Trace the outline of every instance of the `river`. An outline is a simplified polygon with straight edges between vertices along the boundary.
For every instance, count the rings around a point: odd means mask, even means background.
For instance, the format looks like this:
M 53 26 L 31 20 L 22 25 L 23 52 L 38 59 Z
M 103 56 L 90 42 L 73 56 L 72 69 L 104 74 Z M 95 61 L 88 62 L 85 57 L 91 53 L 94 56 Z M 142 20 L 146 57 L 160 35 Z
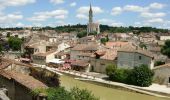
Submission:
M 77 80 L 76 81 L 73 77 L 69 76 L 64 75 L 60 76 L 61 87 L 62 86 L 63 86 L 67 89 L 69 89 L 76 86 L 82 89 L 87 89 L 91 91 L 95 96 L 100 98 L 100 100 L 168 100 L 170 99 L 160 98 L 156 97 L 143 94 L 131 92 L 121 90 L 107 87 L 102 86 L 86 82 Z

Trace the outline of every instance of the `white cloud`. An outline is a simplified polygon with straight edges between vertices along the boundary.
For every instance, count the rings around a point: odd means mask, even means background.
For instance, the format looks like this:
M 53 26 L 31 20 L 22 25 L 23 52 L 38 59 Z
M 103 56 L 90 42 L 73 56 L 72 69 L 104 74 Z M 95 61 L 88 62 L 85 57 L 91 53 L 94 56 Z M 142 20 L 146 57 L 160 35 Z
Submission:
M 76 11 L 80 14 L 88 14 L 90 7 L 86 6 L 82 7 L 81 7 Z M 100 9 L 102 8 L 95 6 L 97 7 L 92 7 L 93 13 L 96 14 L 103 13 L 103 9 Z
M 73 2 L 69 5 L 72 7 L 76 6 L 78 4 L 75 2 Z
M 43 25 L 40 23 L 34 23 L 30 26 L 38 27 L 42 27 Z
M 161 12 L 155 13 L 146 12 L 142 12 L 140 15 L 141 17 L 148 18 L 157 18 L 155 17 L 159 18 L 157 17 L 162 17 L 166 16 L 166 13 Z
M 86 6 L 85 6 L 78 8 L 76 17 L 80 19 L 88 19 L 88 16 L 87 16 L 89 12 L 90 7 Z M 92 7 L 93 13 L 94 14 L 99 14 L 104 12 L 104 10 L 99 7 L 95 6 L 96 7 Z
M 149 10 L 147 8 L 139 6 L 133 5 L 127 5 L 123 8 L 125 12 L 126 11 L 137 12 L 143 12 Z
M 164 23 L 164 20 L 161 18 L 155 18 L 147 20 L 148 23 Z
M 117 15 L 122 13 L 123 9 L 120 7 L 115 7 L 113 8 L 112 9 L 111 15 L 112 14 L 113 15 Z
M 118 26 L 116 27 L 120 26 L 123 26 L 124 24 L 120 22 L 114 22 L 110 25 L 113 26 Z
M 50 2 L 56 4 L 60 4 L 64 3 L 64 0 L 50 0 Z
M 14 14 L 2 15 L 1 13 L 0 22 L 2 24 L 7 24 L 12 23 L 18 20 L 23 19 L 23 15 L 19 14 Z
M 60 19 L 64 19 L 67 18 L 68 12 L 67 10 L 59 9 L 58 10 L 48 11 L 42 12 L 38 12 L 34 13 L 34 16 L 30 18 L 27 19 L 30 21 L 45 21 L 50 18 Z
M 23 23 L 19 22 L 14 26 L 20 27 L 24 27 L 25 25 Z
M 151 3 L 149 7 L 149 8 L 154 9 L 161 9 L 167 5 L 163 4 L 155 2 L 156 3 Z
M 88 16 L 83 14 L 77 14 L 76 17 L 80 19 L 88 19 Z
M 112 22 L 115 21 L 111 19 L 107 19 L 103 18 L 104 19 L 99 19 L 98 22 L 102 24 L 107 24 Z
M 99 19 L 98 22 L 102 24 L 105 24 L 111 26 L 122 26 L 125 25 L 121 22 L 118 22 L 114 20 L 110 19 L 108 19 L 102 18 L 104 19 Z
M 122 13 L 126 11 L 127 13 L 127 11 L 130 12 L 136 12 L 141 13 L 150 12 L 154 9 L 161 9 L 165 7 L 165 5 L 160 3 L 151 3 L 150 5 L 146 6 L 131 5 L 126 5 L 122 7 L 116 7 L 112 8 L 111 14 L 113 15 L 117 15 Z
M 34 3 L 37 1 L 35 0 L 0 0 L 0 9 L 3 9 L 7 7 L 14 6 L 23 6 L 29 4 Z

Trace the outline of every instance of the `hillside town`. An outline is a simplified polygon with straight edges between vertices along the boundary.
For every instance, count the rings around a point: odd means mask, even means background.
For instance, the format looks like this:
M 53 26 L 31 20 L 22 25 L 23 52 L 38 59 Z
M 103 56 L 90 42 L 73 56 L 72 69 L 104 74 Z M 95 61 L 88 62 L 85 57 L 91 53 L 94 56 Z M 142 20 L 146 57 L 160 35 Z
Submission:
M 24 27 L 21 29 L 1 29 L 0 34 L 0 100 L 55 100 L 53 99 L 47 99 L 49 95 L 39 90 L 43 89 L 47 89 L 51 87 L 59 87 L 63 80 L 59 79 L 65 75 L 73 76 L 75 80 L 92 83 L 105 84 L 106 86 L 122 88 L 120 89 L 157 97 L 166 99 L 160 99 L 161 100 L 168 100 L 170 97 L 170 29 L 165 32 L 158 31 L 142 32 L 138 32 L 138 30 L 134 30 L 130 32 L 116 32 L 102 31 L 100 23 L 95 22 L 94 18 L 92 5 L 90 5 L 88 23 L 85 28 L 86 31 L 84 35 L 80 36 L 83 31 L 59 32 L 57 30 L 40 27 Z M 79 99 L 82 100 L 99 100 L 97 99 Z M 32 95 L 32 91 L 36 91 L 36 95 Z M 109 99 L 100 99 L 103 100 L 111 100 Z M 60 99 L 63 100 L 70 100 L 68 99 Z M 68 81 L 67 84 L 72 82 Z M 138 73 L 142 73 L 139 76 Z M 152 99 L 155 100 L 160 100 L 158 99 Z M 139 79 L 139 81 L 134 81 Z

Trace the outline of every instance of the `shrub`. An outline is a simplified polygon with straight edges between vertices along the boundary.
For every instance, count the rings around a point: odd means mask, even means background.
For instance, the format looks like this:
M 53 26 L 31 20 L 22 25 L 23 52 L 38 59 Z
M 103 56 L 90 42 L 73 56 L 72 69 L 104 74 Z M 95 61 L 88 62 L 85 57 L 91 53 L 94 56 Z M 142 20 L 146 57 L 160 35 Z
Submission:
M 170 40 L 166 40 L 165 43 L 165 44 L 161 49 L 161 53 L 169 57 L 167 58 L 170 58 Z
M 71 93 L 73 100 L 100 100 L 94 96 L 91 92 L 85 89 L 82 89 L 82 90 L 76 87 L 75 87 L 71 89 Z
M 131 70 L 125 69 L 118 69 L 114 72 L 113 79 L 113 80 L 118 82 L 127 83 L 127 79 L 129 75 L 129 71 Z
M 133 69 L 132 70 L 129 75 L 128 79 L 130 84 L 144 87 L 150 86 L 152 83 L 153 76 L 154 74 L 152 70 L 147 67 L 149 66 L 144 65 L 140 65 L 142 66 L 136 67 Z
M 70 92 L 66 91 L 63 87 L 59 87 L 57 88 L 51 88 L 47 89 L 47 92 L 48 100 L 75 100 L 73 99 L 72 98 Z
M 154 66 L 157 66 L 165 64 L 165 62 L 160 61 L 156 61 L 154 64 Z
M 113 78 L 114 72 L 116 71 L 117 67 L 116 66 L 112 64 L 108 64 L 106 67 L 106 74 L 108 75 L 110 80 L 114 79 Z
M 37 89 L 32 91 L 32 93 L 35 97 L 36 96 L 40 93 L 45 93 L 47 96 L 48 100 L 100 100 L 94 96 L 91 92 L 85 89 L 80 89 L 76 87 L 73 88 L 69 91 L 68 91 L 63 87 L 50 87 L 52 88 L 44 89 Z

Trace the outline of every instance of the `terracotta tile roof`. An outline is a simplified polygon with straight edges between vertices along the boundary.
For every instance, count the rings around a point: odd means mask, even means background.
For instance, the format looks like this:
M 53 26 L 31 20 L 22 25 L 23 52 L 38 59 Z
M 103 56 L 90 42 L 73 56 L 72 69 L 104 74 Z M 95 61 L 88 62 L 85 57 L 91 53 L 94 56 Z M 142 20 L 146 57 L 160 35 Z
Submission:
M 80 60 L 74 60 L 76 61 L 72 61 L 71 64 L 71 65 L 76 66 L 86 67 L 90 64 L 86 61 Z
M 79 53 L 78 56 L 84 56 L 89 57 L 94 53 Z
M 83 51 L 87 51 L 85 50 L 90 51 L 90 50 L 94 51 L 98 50 L 98 45 L 96 44 L 80 44 L 76 45 L 73 49 L 72 47 L 72 50 Z
M 33 55 L 35 56 L 41 56 L 45 57 L 50 54 L 56 52 L 56 50 L 52 50 L 44 53 L 37 53 Z
M 153 47 L 149 50 L 152 52 L 160 52 L 161 51 L 161 47 Z
M 7 67 L 13 63 L 6 61 L 3 59 L 2 58 L 2 62 L 0 64 L 0 70 L 3 69 L 7 68 Z
M 117 50 L 113 49 L 103 48 L 105 47 L 101 48 L 97 51 L 96 52 L 99 56 L 100 54 L 100 59 L 111 60 L 115 60 L 117 56 Z M 94 56 L 93 55 L 93 57 L 94 57 Z
M 31 76 L 19 73 L 18 73 L 11 71 L 7 71 L 3 70 L 3 72 L 1 69 L 0 74 L 1 75 L 9 79 L 13 79 L 17 82 L 29 89 L 32 90 L 39 88 L 48 88 L 45 84 L 37 80 Z
M 3 58 L 3 61 L 6 62 L 7 62 L 11 64 L 21 65 L 27 67 L 32 67 L 32 65 L 23 63 L 21 62 L 10 59 L 7 59 Z
M 118 52 L 132 52 L 139 53 L 152 58 L 154 57 L 152 53 L 146 50 L 144 50 L 138 47 L 131 45 L 127 45 L 123 47 L 118 50 Z
M 117 42 L 106 42 L 106 47 L 110 48 L 117 47 L 121 47 L 128 44 L 128 42 L 123 42 L 119 41 Z

